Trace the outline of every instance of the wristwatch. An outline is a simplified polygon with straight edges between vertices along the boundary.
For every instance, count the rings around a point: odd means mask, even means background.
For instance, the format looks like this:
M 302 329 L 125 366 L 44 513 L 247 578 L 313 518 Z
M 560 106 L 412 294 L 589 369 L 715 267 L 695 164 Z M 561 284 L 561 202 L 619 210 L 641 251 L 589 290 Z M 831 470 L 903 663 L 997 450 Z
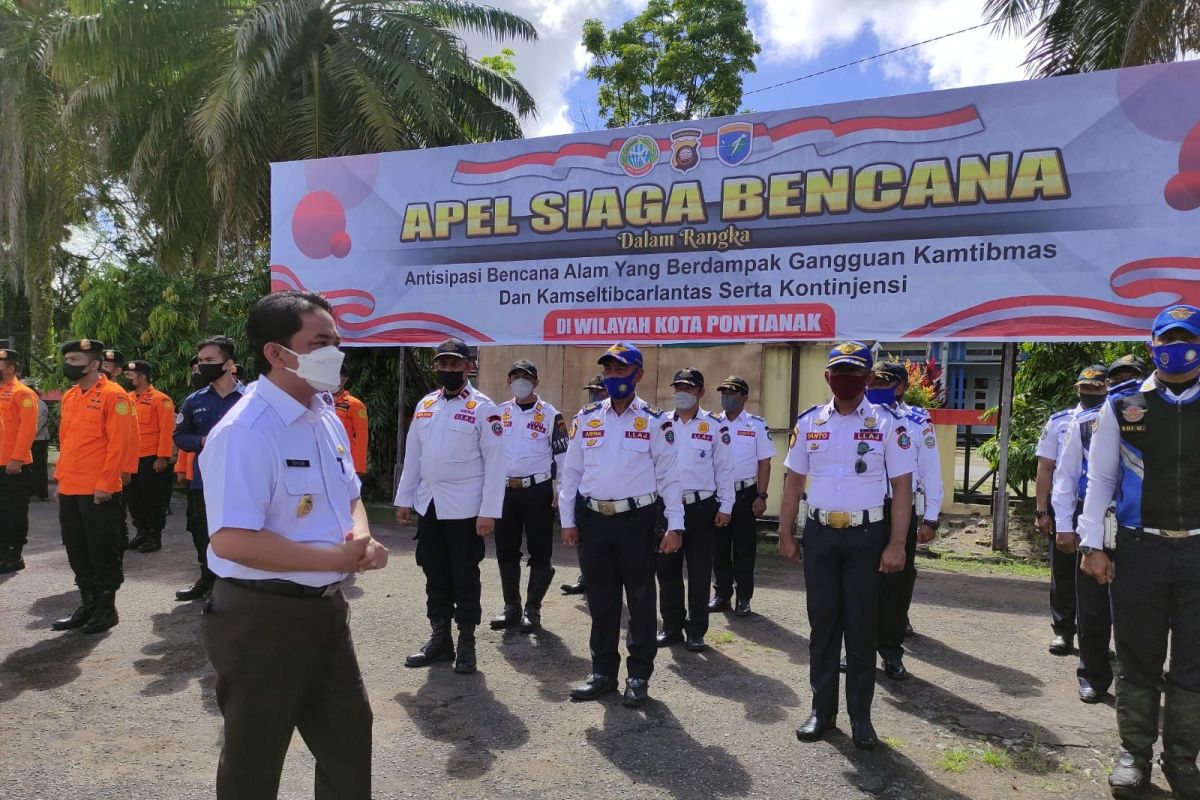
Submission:
M 760 499 L 764 500 L 768 499 L 768 493 L 764 492 L 760 492 L 757 494 L 757 498 Z
M 1035 518 L 1040 519 L 1043 517 L 1049 516 L 1050 512 L 1046 510 L 1035 510 Z
M 1076 548 L 1079 553 L 1086 555 L 1094 553 L 1101 552 L 1102 551 L 1098 548 L 1080 545 Z

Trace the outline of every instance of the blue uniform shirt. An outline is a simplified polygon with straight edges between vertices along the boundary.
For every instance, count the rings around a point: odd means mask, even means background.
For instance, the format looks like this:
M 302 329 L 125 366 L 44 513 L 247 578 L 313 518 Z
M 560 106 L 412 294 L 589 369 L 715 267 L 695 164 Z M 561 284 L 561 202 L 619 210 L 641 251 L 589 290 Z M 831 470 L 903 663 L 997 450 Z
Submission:
M 201 441 L 235 404 L 240 401 L 246 389 L 245 385 L 238 381 L 230 394 L 223 398 L 210 386 L 199 390 L 188 396 L 178 410 L 174 435 L 174 441 L 178 449 L 198 454 L 202 448 Z M 189 488 L 193 490 L 203 490 L 203 484 L 199 459 L 194 465 L 193 476 Z

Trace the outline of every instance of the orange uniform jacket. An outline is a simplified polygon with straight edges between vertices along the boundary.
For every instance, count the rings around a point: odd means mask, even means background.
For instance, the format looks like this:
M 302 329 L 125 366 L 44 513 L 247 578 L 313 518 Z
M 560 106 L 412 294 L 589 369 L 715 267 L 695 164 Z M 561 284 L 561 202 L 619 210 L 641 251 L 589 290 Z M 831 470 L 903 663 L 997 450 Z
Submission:
M 369 438 L 368 429 L 368 415 L 366 407 L 362 401 L 343 390 L 334 397 L 336 413 L 343 423 L 351 445 L 351 451 L 356 473 L 365 474 L 367 470 L 367 451 Z
M 32 444 L 38 425 L 38 399 L 34 391 L 14 378 L 7 384 L 0 387 L 0 418 L 3 418 L 3 425 L 0 429 L 0 470 L 13 459 L 25 464 L 32 463 Z
M 150 385 L 142 394 L 131 393 L 138 423 L 138 431 L 139 441 L 137 453 L 139 459 L 148 456 L 155 456 L 159 458 L 170 458 L 174 451 L 173 439 L 175 407 L 170 397 Z
M 137 425 L 131 402 L 126 391 L 103 375 L 86 393 L 76 384 L 61 397 L 60 453 L 55 474 L 59 493 L 65 495 L 90 495 L 98 491 L 116 493 L 122 491 L 121 472 L 127 472 L 131 456 L 136 451 Z

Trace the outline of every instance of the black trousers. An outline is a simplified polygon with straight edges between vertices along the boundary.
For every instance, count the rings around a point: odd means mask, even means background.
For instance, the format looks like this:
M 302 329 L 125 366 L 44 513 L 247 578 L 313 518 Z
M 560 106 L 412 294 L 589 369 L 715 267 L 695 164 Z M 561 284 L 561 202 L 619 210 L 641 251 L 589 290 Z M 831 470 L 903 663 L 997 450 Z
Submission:
M 529 553 L 528 565 L 532 568 L 550 567 L 553 548 L 553 525 L 554 517 L 552 480 L 547 480 L 540 484 L 525 488 L 506 488 L 502 516 L 496 523 L 495 538 L 497 561 L 501 564 L 519 562 L 522 556 L 521 547 L 523 532 Z
M 1170 539 L 1122 528 L 1118 533 L 1115 555 L 1115 578 L 1111 585 L 1114 631 L 1122 681 L 1144 689 L 1158 689 L 1170 644 L 1170 662 L 1166 675 L 1167 683 L 1191 692 L 1200 692 L 1200 537 Z
M 188 489 L 188 500 L 186 526 L 191 536 L 197 555 L 197 560 L 200 565 L 202 577 L 211 581 L 214 577 L 207 565 L 207 554 L 209 543 L 209 538 L 206 507 L 204 497 L 203 490 Z
M 28 515 L 32 484 L 32 468 L 26 464 L 17 475 L 9 475 L 2 464 L 0 467 L 0 562 L 19 559 L 28 538 Z
M 1079 660 L 1077 668 L 1077 677 L 1099 691 L 1106 691 L 1113 683 L 1113 673 L 1109 655 L 1109 647 L 1112 636 L 1112 615 L 1109 585 L 1098 583 L 1077 567 L 1076 584 L 1076 598 Z M 1082 511 L 1082 503 L 1075 512 L 1076 527 Z M 1077 563 L 1081 565 L 1083 556 L 1076 554 Z M 1108 550 L 1110 558 L 1114 554 Z
M 1065 554 L 1057 550 L 1055 536 L 1050 536 L 1049 541 L 1049 557 L 1051 569 L 1050 598 L 1052 629 L 1056 634 L 1073 637 L 1077 631 L 1076 583 L 1078 554 Z
M 877 648 L 880 658 L 887 661 L 899 661 L 904 654 L 903 642 L 917 574 L 915 559 L 919 521 L 914 508 L 905 543 L 905 565 L 903 571 L 882 575 L 880 589 L 877 640 Z M 891 523 L 891 508 L 889 500 L 885 505 L 884 526 L 890 537 Z
M 351 638 L 347 602 L 339 592 L 328 598 L 296 598 L 256 592 L 219 580 L 214 587 L 210 609 L 203 617 L 203 641 L 216 674 L 216 698 L 224 720 L 224 739 L 217 772 L 216 793 L 217 800 L 260 800 L 277 797 L 284 760 L 294 731 L 298 730 L 315 759 L 315 800 L 371 800 L 372 714 Z
M 35 440 L 32 445 L 33 462 L 32 467 L 32 490 L 33 496 L 43 500 L 49 500 L 48 461 L 49 440 Z
M 59 511 L 62 539 L 78 588 L 88 592 L 116 591 L 123 582 L 122 556 L 123 548 L 120 533 L 121 496 L 120 492 L 104 503 L 95 503 L 93 495 L 58 495 Z
M 717 596 L 728 599 L 734 596 L 734 585 L 736 582 L 736 597 L 738 601 L 750 602 L 754 591 L 754 577 L 757 543 L 757 531 L 756 520 L 752 507 L 759 491 L 757 484 L 738 490 L 729 526 L 715 529 L 713 562 L 714 590 Z
M 803 538 L 807 607 L 810 626 L 810 682 L 813 695 L 813 711 L 826 720 L 835 716 L 838 706 L 839 658 L 844 640 L 846 656 L 846 705 L 850 718 L 855 721 L 869 721 L 875 685 L 876 630 L 881 576 L 878 564 L 889 535 L 885 522 L 872 523 L 854 528 L 834 529 L 810 519 L 806 522 Z
M 130 513 L 136 530 L 141 533 L 161 534 L 165 526 L 166 503 L 170 493 L 174 476 L 171 471 L 156 472 L 153 468 L 157 456 L 151 455 L 140 458 L 138 472 L 134 474 L 126 491 Z
M 631 678 L 651 678 L 656 650 L 656 595 L 655 572 L 657 504 L 612 516 L 605 516 L 588 509 L 581 496 L 576 502 L 576 520 L 580 535 L 581 555 L 586 582 L 586 592 L 591 618 L 590 646 L 594 673 L 617 677 L 620 664 L 618 645 L 620 631 L 623 591 L 629 607 L 627 675 Z
M 426 580 L 427 616 L 432 620 L 448 620 L 452 618 L 461 626 L 477 626 L 481 620 L 481 586 L 479 565 L 485 554 L 484 540 L 476 532 L 476 517 L 441 521 L 437 516 L 433 501 L 419 519 L 417 529 L 416 561 L 423 569 Z
M 658 554 L 656 568 L 659 586 L 660 605 L 664 631 L 685 630 L 694 637 L 703 637 L 709 628 L 708 591 L 712 573 L 714 539 L 717 531 L 715 519 L 719 506 L 715 497 L 685 505 L 685 530 L 681 549 L 671 554 Z M 687 601 L 685 610 L 684 567 L 685 560 L 687 569 Z

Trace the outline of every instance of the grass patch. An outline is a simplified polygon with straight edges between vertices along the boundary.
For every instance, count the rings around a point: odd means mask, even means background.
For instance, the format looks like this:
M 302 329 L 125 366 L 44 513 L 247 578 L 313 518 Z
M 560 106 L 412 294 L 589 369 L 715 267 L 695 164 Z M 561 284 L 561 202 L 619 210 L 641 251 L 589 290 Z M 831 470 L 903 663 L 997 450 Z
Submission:
M 389 504 L 377 503 L 366 503 L 366 509 L 369 522 L 375 524 L 396 524 L 396 509 Z
M 958 748 L 953 748 L 944 751 L 937 763 L 938 768 L 946 772 L 958 774 L 963 773 L 970 762 L 971 758 L 970 754 L 965 750 Z
M 1011 765 L 1011 758 L 1005 750 L 1001 750 L 988 745 L 983 752 L 981 756 L 982 763 L 995 769 L 1002 770 L 1009 768 Z
M 723 631 L 714 635 L 712 638 L 713 644 L 731 644 L 737 641 L 736 635 L 728 631 Z
M 943 556 L 932 559 L 918 559 L 919 568 L 937 571 L 977 574 L 1015 576 L 1034 578 L 1049 578 L 1050 570 L 1048 566 L 1015 559 L 1008 559 L 998 555 L 988 560 L 971 559 L 954 556 Z
M 898 737 L 884 736 L 879 740 L 887 747 L 894 750 L 904 750 L 906 746 L 905 742 Z
M 1075 767 L 1073 763 L 1066 760 L 1061 760 L 1057 766 L 1057 772 L 1064 774 L 1071 774 L 1075 772 Z

